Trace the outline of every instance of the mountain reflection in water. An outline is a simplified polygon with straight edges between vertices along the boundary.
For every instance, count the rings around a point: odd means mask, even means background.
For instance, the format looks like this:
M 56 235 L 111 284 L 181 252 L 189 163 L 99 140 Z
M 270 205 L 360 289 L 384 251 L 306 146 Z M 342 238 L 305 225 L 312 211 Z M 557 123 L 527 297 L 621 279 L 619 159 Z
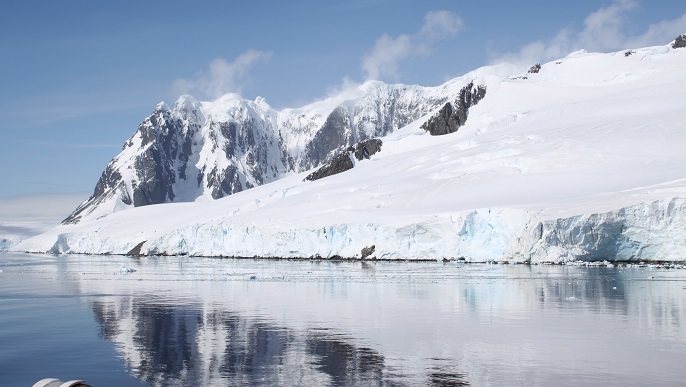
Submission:
M 386 368 L 384 356 L 373 349 L 353 344 L 350 339 L 325 329 L 315 329 L 308 332 L 301 332 L 244 317 L 229 311 L 214 310 L 206 313 L 200 310 L 176 307 L 157 302 L 155 296 L 133 296 L 112 302 L 103 299 L 93 301 L 92 307 L 103 338 L 116 342 L 124 335 L 131 337 L 130 349 L 125 344 L 120 347 L 129 366 L 139 379 L 152 385 L 161 384 L 189 385 L 199 382 L 206 385 L 228 383 L 234 385 L 242 384 L 301 385 L 375 385 L 391 383 L 394 374 Z M 468 385 L 465 375 L 434 370 L 425 377 L 431 384 L 446 385 Z M 401 378 L 407 375 L 397 374 Z
M 141 258 L 68 256 L 48 259 L 39 264 L 21 266 L 22 274 L 12 275 L 13 268 L 5 266 L 2 286 L 17 293 L 0 297 L 21 304 L 24 297 L 59 297 L 62 302 L 80 302 L 88 306 L 97 333 L 113 345 L 126 370 L 147 385 L 454 385 L 678 385 L 686 376 L 683 364 L 686 358 L 686 271 L 645 268 L 594 268 L 562 266 L 468 265 L 458 263 L 269 261 L 166 257 Z M 35 296 L 15 289 L 41 289 Z M 88 356 L 88 350 L 80 347 L 75 356 Z M 120 271 L 123 266 L 136 268 L 136 272 Z M 54 314 L 49 308 L 34 313 Z

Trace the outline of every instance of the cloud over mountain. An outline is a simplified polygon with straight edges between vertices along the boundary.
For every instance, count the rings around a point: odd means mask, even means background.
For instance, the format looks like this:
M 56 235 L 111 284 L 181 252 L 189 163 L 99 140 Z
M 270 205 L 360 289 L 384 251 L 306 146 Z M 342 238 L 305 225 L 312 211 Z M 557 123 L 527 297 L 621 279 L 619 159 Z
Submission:
M 570 28 L 561 29 L 553 38 L 538 40 L 525 45 L 517 51 L 494 54 L 491 63 L 495 64 L 504 62 L 508 62 L 525 66 L 537 62 L 543 62 L 563 57 L 569 53 L 583 49 L 595 52 L 604 52 L 625 49 L 629 48 L 663 44 L 686 30 L 686 13 L 674 19 L 666 20 L 650 25 L 644 33 L 637 35 L 633 35 L 628 32 L 628 23 L 630 14 L 639 10 L 640 6 L 636 0 L 615 0 L 612 4 L 591 13 L 584 19 L 582 30 L 576 31 Z
M 463 29 L 464 24 L 459 15 L 448 11 L 432 11 L 425 14 L 423 26 L 414 34 L 403 34 L 393 37 L 388 34 L 384 34 L 377 39 L 372 50 L 364 55 L 362 59 L 362 67 L 366 79 L 383 80 L 397 80 L 400 75 L 400 66 L 403 61 L 412 57 L 421 56 L 428 56 L 432 51 L 434 46 L 438 41 L 454 37 Z
M 190 94 L 203 98 L 215 99 L 229 92 L 236 93 L 240 93 L 250 80 L 249 75 L 250 70 L 258 63 L 268 61 L 271 57 L 272 53 L 251 49 L 241 54 L 230 62 L 223 58 L 216 58 L 210 62 L 208 69 L 201 71 L 192 79 L 179 79 L 175 80 L 172 86 L 172 91 L 173 95 Z

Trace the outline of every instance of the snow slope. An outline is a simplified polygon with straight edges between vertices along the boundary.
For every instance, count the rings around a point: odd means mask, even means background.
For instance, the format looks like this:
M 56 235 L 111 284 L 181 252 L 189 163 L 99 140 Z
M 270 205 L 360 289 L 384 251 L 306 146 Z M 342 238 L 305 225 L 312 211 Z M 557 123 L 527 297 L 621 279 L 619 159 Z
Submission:
M 303 182 L 306 171 L 214 201 L 152 205 L 118 212 L 99 219 L 89 218 L 73 225 L 62 225 L 16 246 L 17 251 L 125 254 L 138 245 L 143 254 L 183 254 L 217 256 L 308 257 L 359 257 L 363 248 L 374 245 L 374 256 L 380 259 L 422 259 L 463 258 L 469 261 L 555 262 L 577 260 L 653 260 L 676 261 L 686 259 L 686 126 L 683 115 L 686 98 L 686 50 L 662 46 L 633 50 L 633 55 L 577 52 L 560 60 L 543 65 L 539 73 L 502 78 L 500 68 L 483 67 L 468 76 L 488 89 L 485 99 L 470 109 L 468 122 L 456 133 L 434 137 L 419 128 L 430 114 L 383 138 L 383 150 L 347 172 L 312 182 Z

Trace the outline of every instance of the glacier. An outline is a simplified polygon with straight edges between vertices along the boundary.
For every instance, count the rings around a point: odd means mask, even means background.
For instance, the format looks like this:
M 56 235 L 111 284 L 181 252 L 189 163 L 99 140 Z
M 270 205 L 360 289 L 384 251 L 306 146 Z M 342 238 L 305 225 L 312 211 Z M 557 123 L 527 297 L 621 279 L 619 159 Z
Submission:
M 179 227 L 154 239 L 142 231 L 129 235 L 102 237 L 99 231 L 57 234 L 57 240 L 47 253 L 73 253 L 126 254 L 142 242 L 142 248 L 138 254 L 153 255 L 183 255 L 233 257 L 285 258 L 345 258 L 360 259 L 364 248 L 375 246 L 373 256 L 365 259 L 405 260 L 438 259 L 457 259 L 473 262 L 537 263 L 544 262 L 558 263 L 570 261 L 645 261 L 678 262 L 684 260 L 684 241 L 686 237 L 686 198 L 674 198 L 624 207 L 613 211 L 555 219 L 541 220 L 534 214 L 519 210 L 483 209 L 461 214 L 429 218 L 416 222 L 386 224 L 373 222 L 333 224 L 320 227 L 287 227 L 276 225 L 235 223 L 229 221 L 194 223 Z
M 282 258 L 362 258 L 362 250 L 374 246 L 374 253 L 364 259 L 456 259 L 474 262 L 558 263 L 576 261 L 685 261 L 686 255 L 686 126 L 683 116 L 686 50 L 669 45 L 634 49 L 631 54 L 578 52 L 541 66 L 537 73 L 503 75 L 507 66 L 484 67 L 431 90 L 437 96 L 392 130 L 364 132 L 365 123 L 344 142 L 311 159 L 307 147 L 334 110 L 349 105 L 373 109 L 375 104 L 360 104 L 360 99 L 337 97 L 307 106 L 307 112 L 293 108 L 286 117 L 274 112 L 275 128 L 282 128 L 283 148 L 286 162 L 261 182 L 223 196 L 202 191 L 200 196 L 217 200 L 185 200 L 134 207 L 128 204 L 123 212 L 103 205 L 75 222 L 68 222 L 11 248 L 18 251 L 59 253 L 177 255 Z M 487 89 L 485 97 L 469 109 L 469 117 L 456 132 L 434 137 L 423 128 L 445 108 L 445 103 L 471 82 Z M 383 139 L 383 150 L 355 163 L 355 168 L 314 181 L 302 181 L 315 167 L 366 135 Z M 232 94 L 221 103 L 205 104 L 184 98 L 206 116 L 220 117 L 227 100 L 245 104 Z M 187 165 L 208 165 L 198 161 L 213 154 L 201 150 L 188 157 Z M 357 96 L 388 87 L 369 82 L 353 92 Z M 170 171 L 178 172 L 178 159 Z

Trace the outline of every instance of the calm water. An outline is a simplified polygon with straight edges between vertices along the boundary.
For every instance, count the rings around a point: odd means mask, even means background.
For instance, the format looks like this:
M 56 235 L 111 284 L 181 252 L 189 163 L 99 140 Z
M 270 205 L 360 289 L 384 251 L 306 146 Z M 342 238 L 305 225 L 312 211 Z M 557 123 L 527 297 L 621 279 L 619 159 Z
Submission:
M 596 268 L 553 266 L 471 265 L 448 263 L 264 261 L 168 257 L 147 258 L 20 255 L 0 253 L 0 386 L 29 386 L 42 378 L 83 379 L 96 386 L 187 385 L 528 385 L 684 385 L 686 379 L 686 270 L 639 268 Z M 128 274 L 121 267 L 137 269 Z

